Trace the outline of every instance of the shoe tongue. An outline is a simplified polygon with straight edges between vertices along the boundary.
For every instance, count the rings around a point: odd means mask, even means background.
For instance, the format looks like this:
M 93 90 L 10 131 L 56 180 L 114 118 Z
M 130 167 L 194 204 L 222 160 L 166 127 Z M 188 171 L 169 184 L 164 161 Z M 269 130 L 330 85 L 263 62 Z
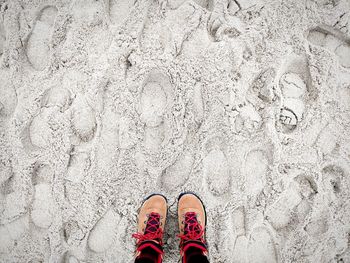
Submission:
M 153 233 L 157 231 L 160 226 L 160 214 L 156 213 L 151 213 L 149 216 L 146 226 L 144 234 Z

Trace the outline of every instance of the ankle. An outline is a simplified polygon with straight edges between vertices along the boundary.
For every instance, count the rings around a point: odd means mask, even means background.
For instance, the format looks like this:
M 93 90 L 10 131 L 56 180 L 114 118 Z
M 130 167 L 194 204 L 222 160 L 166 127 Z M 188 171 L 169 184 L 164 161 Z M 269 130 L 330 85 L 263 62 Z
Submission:
M 160 254 L 156 251 L 150 247 L 145 247 L 136 258 L 135 263 L 157 263 L 159 260 Z
M 183 244 L 182 249 L 182 256 L 183 254 L 182 262 L 185 263 L 207 263 L 209 262 L 207 257 L 208 251 L 205 243 L 203 243 L 199 241 L 188 241 Z
M 195 247 L 190 247 L 185 253 L 184 259 L 187 260 L 182 262 L 186 263 L 209 263 L 207 256 L 204 254 L 203 250 L 200 249 Z
M 135 263 L 161 263 L 162 261 L 163 250 L 162 246 L 158 243 L 152 240 L 148 240 L 150 241 L 145 241 L 139 244 L 137 248 L 138 253 L 135 260 Z

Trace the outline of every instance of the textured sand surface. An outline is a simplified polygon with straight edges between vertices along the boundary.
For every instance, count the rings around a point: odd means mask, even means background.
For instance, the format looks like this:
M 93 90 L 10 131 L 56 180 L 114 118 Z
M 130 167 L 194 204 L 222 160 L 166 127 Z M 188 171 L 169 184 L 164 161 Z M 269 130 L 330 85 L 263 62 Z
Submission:
M 165 262 L 178 262 L 176 198 L 181 191 L 190 190 L 197 192 L 206 204 L 208 216 L 207 236 L 211 262 L 350 262 L 350 1 L 345 0 L 102 0 L 0 0 L 0 262 L 132 262 L 135 241 L 130 236 L 135 230 L 137 210 L 145 196 L 153 192 L 163 192 L 169 199 L 169 215 L 165 236 Z

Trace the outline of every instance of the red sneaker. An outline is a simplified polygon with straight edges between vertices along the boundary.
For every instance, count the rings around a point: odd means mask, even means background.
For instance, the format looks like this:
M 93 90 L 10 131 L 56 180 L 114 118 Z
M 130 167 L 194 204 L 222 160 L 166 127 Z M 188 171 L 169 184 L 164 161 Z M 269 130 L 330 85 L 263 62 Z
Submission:
M 151 262 L 161 263 L 164 254 L 163 249 L 163 235 L 164 227 L 166 219 L 167 211 L 167 201 L 165 197 L 158 194 L 154 194 L 147 198 L 144 202 L 140 209 L 138 220 L 138 232 L 131 236 L 137 239 L 136 249 L 135 262 L 148 260 Z

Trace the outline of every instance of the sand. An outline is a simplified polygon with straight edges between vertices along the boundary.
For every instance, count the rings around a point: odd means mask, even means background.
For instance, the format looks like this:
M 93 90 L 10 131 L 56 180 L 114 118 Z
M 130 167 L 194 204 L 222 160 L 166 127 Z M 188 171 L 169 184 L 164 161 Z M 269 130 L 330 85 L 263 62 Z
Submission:
M 190 190 L 198 193 L 206 205 L 208 216 L 207 236 L 211 262 L 350 262 L 350 2 L 346 0 L 267 1 L 257 0 L 60 0 L 0 0 L 0 262 L 132 262 L 135 240 L 130 236 L 136 231 L 137 211 L 143 198 L 154 192 L 161 192 L 169 198 L 169 217 L 165 232 L 165 262 L 178 262 L 176 199 L 180 192 Z

